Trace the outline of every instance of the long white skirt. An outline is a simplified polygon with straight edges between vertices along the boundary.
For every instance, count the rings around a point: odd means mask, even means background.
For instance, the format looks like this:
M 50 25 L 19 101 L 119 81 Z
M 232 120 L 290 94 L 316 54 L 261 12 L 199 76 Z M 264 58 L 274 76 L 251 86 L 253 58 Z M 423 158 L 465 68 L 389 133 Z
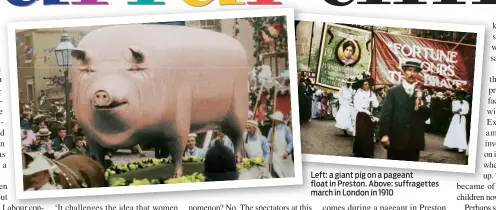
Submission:
M 349 103 L 340 103 L 340 106 L 338 111 L 336 115 L 336 122 L 335 127 L 340 129 L 342 130 L 346 130 L 352 132 L 354 129 L 354 121 L 356 117 L 356 113 L 355 112 L 354 107 L 350 106 Z
M 468 147 L 466 140 L 466 130 L 465 123 L 466 125 L 466 120 L 465 116 L 461 116 L 457 114 L 455 114 L 452 119 L 446 136 L 444 142 L 444 146 L 445 146 L 452 149 L 456 148 L 457 149 L 461 149 L 465 150 L 469 148 Z

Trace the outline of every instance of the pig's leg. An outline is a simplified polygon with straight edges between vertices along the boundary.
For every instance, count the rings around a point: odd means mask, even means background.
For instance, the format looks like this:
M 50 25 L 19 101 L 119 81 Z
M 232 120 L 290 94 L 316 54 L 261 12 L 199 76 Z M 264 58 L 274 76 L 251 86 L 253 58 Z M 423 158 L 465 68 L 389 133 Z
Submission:
M 105 159 L 105 155 L 107 151 L 107 149 L 103 147 L 94 140 L 90 139 L 88 139 L 88 146 L 90 151 L 90 155 L 92 159 L 93 159 L 99 163 L 106 169 L 109 167 L 106 163 Z
M 237 161 L 241 161 L 242 156 L 241 154 L 244 146 L 243 137 L 243 132 L 245 129 L 248 117 L 249 103 L 249 99 L 247 87 L 248 87 L 248 81 L 246 78 L 246 74 L 240 73 L 236 75 L 235 82 L 233 86 L 233 99 L 231 109 L 231 113 L 227 117 L 223 127 L 225 128 L 226 135 L 232 140 L 235 147 L 235 150 Z
M 191 89 L 183 89 L 183 91 L 179 91 L 177 97 L 176 111 L 174 120 L 173 124 L 176 130 L 176 136 L 175 141 L 168 141 L 168 147 L 169 151 L 172 156 L 175 166 L 175 172 L 174 177 L 178 177 L 182 176 L 183 170 L 182 157 L 183 153 L 188 137 L 190 131 L 191 123 L 191 116 L 192 98 Z
M 183 149 L 181 141 L 182 141 L 180 137 L 177 137 L 172 139 L 168 140 L 167 145 L 168 151 L 169 149 L 169 153 L 172 157 L 172 161 L 174 162 L 175 169 L 174 176 L 172 177 L 176 178 L 182 176 L 183 171 L 182 160 L 182 154 Z

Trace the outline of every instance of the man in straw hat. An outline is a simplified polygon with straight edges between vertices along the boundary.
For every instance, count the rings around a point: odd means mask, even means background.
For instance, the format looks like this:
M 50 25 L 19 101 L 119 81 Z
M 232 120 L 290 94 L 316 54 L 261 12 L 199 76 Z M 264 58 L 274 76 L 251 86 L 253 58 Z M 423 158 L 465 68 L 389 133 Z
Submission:
M 204 151 L 196 146 L 196 139 L 197 135 L 194 133 L 190 134 L 189 134 L 185 152 L 184 156 L 186 157 L 191 156 L 198 156 L 203 158 L 205 155 Z
M 30 152 L 39 151 L 43 153 L 48 151 L 51 147 L 51 141 L 49 138 L 51 133 L 46 127 L 42 127 L 35 135 L 35 139 L 33 139 L 29 145 L 25 145 L 27 146 L 27 151 L 32 151 Z
M 417 77 L 422 70 L 420 61 L 412 60 L 403 64 L 402 67 L 404 77 L 401 84 L 388 90 L 382 109 L 380 120 L 380 135 L 382 144 L 387 148 L 387 158 L 395 160 L 419 161 L 420 151 L 425 149 L 424 125 L 426 119 L 425 112 L 425 108 L 422 102 L 422 92 L 417 85 Z
M 55 190 L 59 188 L 50 183 L 51 180 L 53 180 L 53 170 L 56 168 L 48 162 L 44 157 L 40 155 L 34 158 L 33 162 L 31 162 L 23 172 L 23 176 L 30 176 L 31 182 L 30 188 L 25 191 Z
M 294 177 L 294 164 L 292 160 L 291 155 L 293 148 L 292 132 L 290 128 L 284 124 L 284 118 L 282 112 L 276 112 L 269 117 L 274 120 L 275 124 L 275 128 L 270 128 L 268 135 L 270 139 L 270 147 L 273 152 L 272 157 L 272 164 L 273 168 L 276 173 L 280 178 L 285 177 Z
M 349 135 L 348 134 L 348 131 L 352 132 L 353 130 L 352 113 L 352 109 L 354 109 L 353 104 L 352 106 L 353 94 L 353 89 L 351 88 L 351 84 L 355 82 L 350 78 L 346 78 L 341 81 L 345 84 L 340 88 L 339 94 L 339 98 L 338 96 L 340 106 L 338 111 L 336 114 L 336 122 L 335 127 L 339 128 L 339 129 L 343 130 L 345 136 Z
M 247 159 L 248 158 L 257 157 L 263 157 L 265 164 L 267 164 L 268 166 L 269 160 L 269 144 L 267 140 L 267 138 L 262 135 L 260 130 L 258 127 L 258 122 L 254 120 L 248 120 L 247 125 L 247 132 L 244 133 L 245 144 L 244 145 L 245 150 Z

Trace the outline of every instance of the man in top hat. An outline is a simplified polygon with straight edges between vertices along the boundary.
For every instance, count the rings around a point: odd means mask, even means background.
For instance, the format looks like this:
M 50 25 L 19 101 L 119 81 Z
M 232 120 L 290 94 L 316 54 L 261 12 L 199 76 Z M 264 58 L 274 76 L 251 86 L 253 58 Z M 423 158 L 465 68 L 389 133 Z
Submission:
M 31 180 L 31 186 L 25 191 L 54 190 L 59 188 L 49 182 L 53 179 L 53 170 L 56 168 L 48 162 L 44 157 L 40 155 L 34 158 L 33 162 L 31 162 L 23 172 L 23 176 L 30 176 Z
M 284 123 L 284 118 L 282 112 L 277 112 L 270 116 L 275 122 L 275 127 L 269 129 L 268 137 L 270 143 L 270 147 L 273 152 L 272 157 L 272 165 L 274 170 L 280 178 L 287 177 L 294 177 L 294 164 L 291 157 L 291 154 L 293 150 L 293 142 L 291 129 Z
M 266 137 L 263 136 L 259 128 L 258 127 L 258 122 L 254 120 L 248 120 L 247 125 L 246 131 L 243 138 L 245 142 L 244 147 L 246 155 L 244 155 L 248 158 L 257 157 L 263 157 L 265 164 L 269 165 L 269 142 L 268 142 Z
M 205 155 L 204 151 L 196 146 L 196 138 L 197 136 L 194 132 L 193 134 L 189 134 L 188 138 L 187 145 L 184 156 L 186 157 L 191 156 L 198 156 L 203 158 Z
M 417 85 L 417 77 L 422 70 L 420 61 L 407 61 L 402 67 L 404 77 L 401 84 L 389 89 L 385 99 L 380 118 L 380 135 L 382 144 L 387 148 L 387 159 L 398 160 L 415 161 L 419 160 L 420 153 L 425 147 L 424 127 L 426 118 L 425 113 L 425 107 L 422 101 L 422 91 Z

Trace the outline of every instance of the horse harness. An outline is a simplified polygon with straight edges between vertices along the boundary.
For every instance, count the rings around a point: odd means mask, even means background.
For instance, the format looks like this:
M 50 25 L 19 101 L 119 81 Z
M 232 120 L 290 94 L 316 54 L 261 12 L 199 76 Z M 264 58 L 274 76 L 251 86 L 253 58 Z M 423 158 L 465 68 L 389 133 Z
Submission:
M 75 177 L 77 183 L 83 188 L 87 188 L 88 186 L 84 179 L 80 178 L 77 174 L 64 164 L 56 160 L 50 159 L 47 160 L 50 162 L 51 162 L 59 167 L 59 168 L 64 168 L 69 172 Z M 64 178 L 67 182 L 69 186 L 69 188 L 73 188 L 72 184 L 68 175 L 61 169 L 60 172 L 60 173 Z

